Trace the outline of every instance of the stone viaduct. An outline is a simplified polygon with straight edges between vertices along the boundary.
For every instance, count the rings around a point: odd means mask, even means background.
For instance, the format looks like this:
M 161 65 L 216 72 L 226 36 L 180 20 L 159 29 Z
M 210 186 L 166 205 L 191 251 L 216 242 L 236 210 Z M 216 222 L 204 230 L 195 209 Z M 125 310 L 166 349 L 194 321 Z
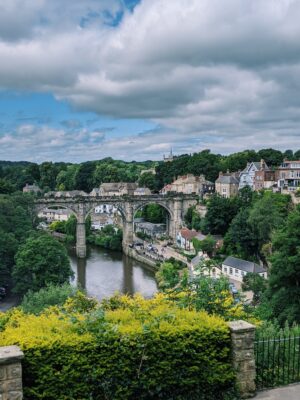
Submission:
M 189 207 L 197 204 L 198 196 L 194 195 L 184 195 L 184 194 L 170 195 L 127 196 L 129 195 L 108 197 L 104 196 L 92 196 L 87 194 L 74 196 L 66 196 L 59 194 L 59 196 L 54 193 L 51 197 L 40 198 L 35 201 L 35 208 L 37 213 L 46 208 L 52 207 L 69 209 L 77 218 L 76 245 L 76 250 L 78 258 L 84 258 L 86 255 L 86 245 L 85 222 L 86 218 L 98 205 L 105 204 L 112 205 L 118 209 L 122 217 L 123 225 L 123 252 L 129 254 L 129 245 L 133 243 L 134 223 L 134 215 L 140 209 L 149 204 L 158 204 L 167 210 L 167 232 L 169 236 L 176 240 L 176 235 L 179 229 L 183 224 L 183 219 L 186 212 Z

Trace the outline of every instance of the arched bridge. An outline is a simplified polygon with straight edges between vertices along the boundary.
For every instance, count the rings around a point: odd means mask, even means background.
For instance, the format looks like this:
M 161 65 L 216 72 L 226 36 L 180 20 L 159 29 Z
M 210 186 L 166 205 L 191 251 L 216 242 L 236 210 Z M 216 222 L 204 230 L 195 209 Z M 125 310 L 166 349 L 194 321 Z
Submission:
M 77 256 L 83 259 L 86 255 L 86 246 L 85 223 L 86 217 L 98 206 L 102 204 L 112 205 L 118 209 L 122 215 L 123 225 L 123 252 L 128 253 L 129 244 L 133 244 L 134 222 L 134 214 L 140 209 L 149 204 L 157 204 L 166 209 L 168 217 L 167 224 L 167 230 L 170 236 L 175 240 L 177 231 L 183 224 L 183 219 L 186 212 L 189 207 L 197 204 L 198 196 L 194 195 L 186 195 L 182 194 L 174 195 L 121 196 L 102 196 L 80 195 L 72 197 L 62 195 L 59 191 L 60 195 L 56 197 L 55 193 L 50 197 L 43 197 L 35 201 L 35 208 L 37 213 L 48 207 L 52 207 L 65 208 L 71 210 L 77 218 L 76 245 Z

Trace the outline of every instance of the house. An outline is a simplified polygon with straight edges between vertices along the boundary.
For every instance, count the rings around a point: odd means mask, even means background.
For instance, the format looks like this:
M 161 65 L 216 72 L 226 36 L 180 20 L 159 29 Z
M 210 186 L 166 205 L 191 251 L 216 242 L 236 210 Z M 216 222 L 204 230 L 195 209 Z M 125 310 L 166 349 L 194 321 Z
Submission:
M 96 214 L 107 214 L 112 215 L 118 211 L 117 207 L 111 204 L 100 204 L 99 206 L 95 207 L 94 212 Z
M 114 225 L 114 222 L 113 217 L 107 214 L 92 214 L 91 217 L 91 225 L 92 229 L 99 230 L 103 229 L 105 226 L 110 225 Z
M 41 192 L 41 190 L 38 185 L 34 184 L 30 185 L 26 183 L 26 184 L 23 188 L 23 193 L 33 193 L 37 194 L 37 193 Z
M 255 173 L 258 171 L 266 170 L 270 170 L 269 168 L 263 159 L 262 158 L 260 162 L 255 162 L 247 163 L 247 165 L 245 169 L 240 173 L 239 182 L 239 190 L 243 189 L 244 187 L 249 186 L 254 191 Z
M 289 192 L 295 192 L 300 186 L 300 161 L 292 161 L 284 160 L 283 162 L 276 172 L 278 183 L 278 187 L 282 190 L 286 190 Z
M 137 233 L 140 232 L 147 235 L 151 237 L 158 237 L 165 234 L 166 232 L 166 224 L 158 224 L 147 222 L 136 222 L 136 219 L 135 221 L 135 230 Z
M 135 183 L 117 182 L 119 183 L 102 183 L 100 186 L 98 195 L 101 196 L 115 196 L 130 195 L 134 195 L 134 191 L 137 189 L 138 185 Z
M 234 173 L 230 173 L 228 172 L 226 173 L 220 172 L 218 178 L 215 183 L 215 191 L 221 196 L 227 198 L 233 197 L 237 195 L 238 194 L 239 186 L 239 180 L 235 175 Z
M 232 279 L 242 282 L 245 275 L 250 272 L 259 274 L 261 276 L 266 279 L 267 277 L 267 271 L 264 267 L 257 264 L 253 262 L 247 261 L 230 256 L 225 259 L 225 260 L 222 264 L 222 273 Z
M 149 188 L 145 187 L 138 187 L 134 192 L 134 196 L 146 196 L 151 195 L 151 190 Z
M 72 212 L 70 210 L 66 209 L 54 209 L 46 208 L 44 209 L 38 213 L 38 217 L 41 218 L 46 219 L 48 223 L 50 223 L 54 221 L 67 221 L 72 214 Z
M 187 250 L 189 251 L 194 249 L 192 241 L 193 238 L 198 237 L 196 236 L 200 233 L 195 230 L 191 230 L 187 228 L 182 228 L 178 233 L 176 239 L 178 246 L 185 250 Z
M 206 254 L 201 251 L 191 260 L 190 265 L 193 276 L 199 274 L 199 271 L 197 274 L 197 267 L 200 265 L 205 265 L 205 262 L 209 261 L 210 259 Z M 219 267 L 215 266 L 210 269 L 204 267 L 201 272 L 202 274 L 210 276 L 216 278 L 220 277 L 221 273 L 221 269 Z
M 192 174 L 188 174 L 183 176 L 179 176 L 174 182 L 170 184 L 165 186 L 160 192 L 162 194 L 166 194 L 170 192 L 189 194 L 195 194 L 202 195 L 205 193 L 214 191 L 214 184 L 211 182 L 205 179 L 204 175 L 196 176 Z
M 263 170 L 255 171 L 254 180 L 254 190 L 257 191 L 264 189 L 270 189 L 276 186 L 276 175 L 275 171 L 262 169 Z

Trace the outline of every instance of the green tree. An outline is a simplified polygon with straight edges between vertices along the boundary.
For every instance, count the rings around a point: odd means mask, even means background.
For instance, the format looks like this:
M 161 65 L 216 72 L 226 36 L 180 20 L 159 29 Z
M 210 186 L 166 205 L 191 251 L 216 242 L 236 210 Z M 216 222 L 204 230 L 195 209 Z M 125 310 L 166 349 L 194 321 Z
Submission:
M 150 189 L 152 191 L 158 191 L 157 182 L 155 177 L 156 176 L 151 173 L 145 173 L 141 175 L 138 182 L 140 187 L 146 187 Z
M 248 272 L 243 278 L 242 289 L 244 291 L 252 291 L 253 293 L 253 299 L 252 301 L 254 305 L 256 305 L 260 303 L 267 288 L 267 283 L 266 279 L 259 275 L 260 274 Z
M 249 208 L 242 208 L 239 212 L 233 219 L 227 232 L 224 239 L 224 247 L 227 254 L 233 254 L 239 257 L 246 259 L 257 257 L 259 248 L 259 244 L 255 234 L 254 233 L 252 226 L 249 222 Z
M 194 238 L 192 239 L 193 245 L 197 253 L 198 252 L 201 251 L 200 250 L 206 253 L 207 253 L 211 258 L 215 250 L 216 242 L 211 235 L 207 235 L 207 236 L 205 239 L 201 240 Z
M 19 248 L 15 258 L 15 264 L 12 275 L 14 282 L 14 292 L 23 296 L 28 290 L 37 291 L 50 284 L 62 284 L 68 281 L 74 275 L 70 265 L 69 259 L 65 248 L 62 244 L 47 234 L 42 234 L 40 235 L 34 235 L 28 238 L 24 244 Z
M 278 230 L 274 236 L 272 242 L 272 246 L 273 254 L 270 259 L 271 261 L 271 268 L 269 278 L 269 289 L 268 293 L 273 315 L 282 325 L 287 321 L 291 323 L 295 322 L 300 323 L 300 236 L 300 205 L 297 209 L 289 214 L 287 221 L 283 228 Z
M 207 211 L 204 222 L 204 228 L 205 232 L 213 234 L 219 234 L 224 235 L 227 231 L 232 220 L 237 213 L 239 208 L 237 199 L 233 198 L 224 198 L 216 194 L 211 197 L 207 207 Z
M 153 223 L 166 223 L 167 213 L 167 212 L 164 208 L 157 204 L 149 204 L 144 207 L 142 211 L 142 217 L 147 221 Z

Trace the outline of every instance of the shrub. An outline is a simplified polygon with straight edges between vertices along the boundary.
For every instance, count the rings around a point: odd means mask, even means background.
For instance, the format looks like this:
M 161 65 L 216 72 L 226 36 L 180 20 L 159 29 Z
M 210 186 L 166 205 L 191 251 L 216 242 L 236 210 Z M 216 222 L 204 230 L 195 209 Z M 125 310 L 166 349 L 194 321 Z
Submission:
M 166 400 L 203 399 L 226 399 L 226 394 L 231 393 L 234 383 L 234 375 L 230 361 L 230 339 L 229 330 L 224 320 L 216 316 L 209 316 L 205 313 L 180 309 L 160 293 L 150 301 L 138 296 L 131 298 L 124 296 L 117 296 L 104 302 L 101 307 L 93 305 L 87 313 L 78 312 L 73 299 L 69 300 L 67 306 L 61 308 L 53 307 L 38 316 L 25 314 L 19 310 L 14 311 L 0 336 L 0 345 L 19 344 L 26 355 L 23 362 L 25 399 L 69 400 L 73 399 L 90 400 L 162 399 Z
M 44 309 L 50 306 L 59 305 L 63 305 L 67 299 L 75 295 L 78 289 L 77 288 L 67 283 L 63 285 L 49 285 L 45 288 L 40 289 L 38 292 L 28 291 L 24 297 L 22 301 L 21 306 L 22 310 L 26 313 L 37 314 L 41 313 Z

